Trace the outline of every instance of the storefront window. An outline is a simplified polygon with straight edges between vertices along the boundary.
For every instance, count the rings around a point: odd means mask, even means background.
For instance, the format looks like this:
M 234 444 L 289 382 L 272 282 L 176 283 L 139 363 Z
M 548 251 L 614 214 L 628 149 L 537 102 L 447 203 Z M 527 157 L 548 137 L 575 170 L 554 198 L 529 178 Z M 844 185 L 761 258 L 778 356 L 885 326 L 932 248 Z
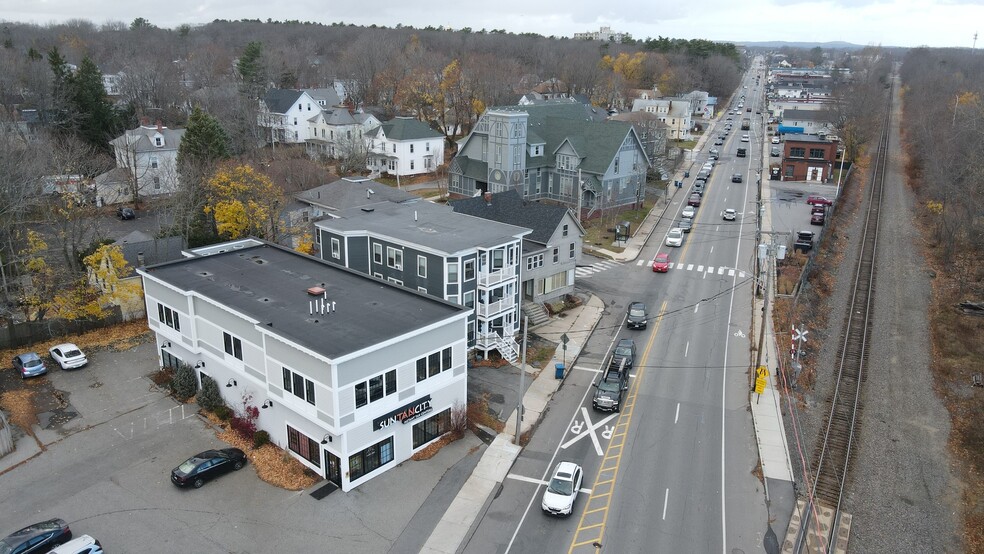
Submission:
M 450 408 L 445 410 L 427 419 L 418 423 L 413 426 L 413 448 L 416 449 L 437 438 L 450 430 Z
M 349 480 L 353 481 L 375 470 L 389 462 L 393 461 L 393 437 L 388 438 L 359 452 L 349 457 Z
M 289 426 L 287 426 L 288 448 L 317 467 L 321 468 L 319 446 L 317 442 Z

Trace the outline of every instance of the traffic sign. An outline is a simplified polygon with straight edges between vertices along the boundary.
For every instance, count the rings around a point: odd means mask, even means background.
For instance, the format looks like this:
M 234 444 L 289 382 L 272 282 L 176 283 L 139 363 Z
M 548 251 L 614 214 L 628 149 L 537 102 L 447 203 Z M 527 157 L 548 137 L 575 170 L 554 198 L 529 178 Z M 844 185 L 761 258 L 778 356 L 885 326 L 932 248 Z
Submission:
M 769 374 L 769 369 L 765 366 L 759 366 L 756 371 L 757 377 L 767 378 Z
M 565 333 L 563 333 L 560 338 L 563 344 L 566 345 L 570 340 L 569 336 Z

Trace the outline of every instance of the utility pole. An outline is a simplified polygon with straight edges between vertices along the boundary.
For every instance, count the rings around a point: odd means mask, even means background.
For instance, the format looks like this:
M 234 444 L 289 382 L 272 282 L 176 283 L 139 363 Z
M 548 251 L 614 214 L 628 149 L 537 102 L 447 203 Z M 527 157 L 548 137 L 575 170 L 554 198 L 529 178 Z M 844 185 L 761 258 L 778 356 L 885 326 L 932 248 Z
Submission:
M 521 428 L 521 424 L 523 417 L 523 398 L 525 390 L 525 372 L 527 345 L 528 325 L 528 316 L 524 316 L 522 353 L 520 371 L 519 391 L 516 415 L 516 428 L 514 440 L 515 444 L 520 445 Z

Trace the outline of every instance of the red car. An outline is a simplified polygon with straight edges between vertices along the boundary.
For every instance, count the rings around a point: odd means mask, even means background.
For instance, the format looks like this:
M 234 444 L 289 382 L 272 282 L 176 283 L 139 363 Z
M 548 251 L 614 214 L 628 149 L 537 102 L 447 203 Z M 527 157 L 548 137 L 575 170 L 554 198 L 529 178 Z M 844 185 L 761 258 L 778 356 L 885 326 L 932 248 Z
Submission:
M 652 268 L 653 272 L 668 272 L 669 266 L 669 258 L 667 253 L 658 253 L 653 263 Z
M 812 194 L 808 196 L 807 203 L 811 205 L 829 206 L 832 205 L 832 201 L 824 197 L 819 195 Z

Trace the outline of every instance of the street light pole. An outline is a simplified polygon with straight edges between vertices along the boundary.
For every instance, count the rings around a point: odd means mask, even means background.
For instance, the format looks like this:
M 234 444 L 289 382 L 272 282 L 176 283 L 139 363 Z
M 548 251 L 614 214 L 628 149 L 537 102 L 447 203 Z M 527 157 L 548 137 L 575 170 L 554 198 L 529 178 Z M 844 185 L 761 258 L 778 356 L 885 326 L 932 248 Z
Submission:
M 521 429 L 521 424 L 523 416 L 523 398 L 525 390 L 525 372 L 527 345 L 528 325 L 528 316 L 524 316 L 522 354 L 520 370 L 519 392 L 516 415 L 516 429 L 514 441 L 518 446 L 520 443 Z
M 841 180 L 843 173 L 843 169 L 844 163 L 846 156 L 846 149 L 845 147 L 841 155 L 841 160 L 839 174 L 838 172 L 837 186 L 835 194 L 835 200 L 837 200 L 839 196 L 839 192 L 840 188 Z

